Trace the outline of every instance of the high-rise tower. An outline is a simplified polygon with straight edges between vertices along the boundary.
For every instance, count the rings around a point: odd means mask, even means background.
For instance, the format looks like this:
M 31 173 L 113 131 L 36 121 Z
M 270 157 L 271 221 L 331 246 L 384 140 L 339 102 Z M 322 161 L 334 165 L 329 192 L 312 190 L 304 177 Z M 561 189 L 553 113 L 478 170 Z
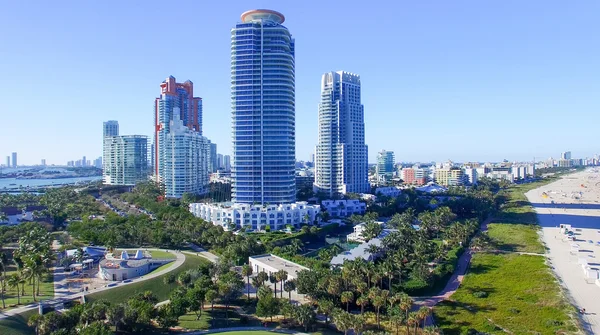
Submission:
M 343 71 L 324 73 L 321 83 L 321 101 L 319 105 L 319 115 L 318 144 L 316 148 L 315 180 L 314 187 L 315 191 L 325 192 L 331 196 L 348 193 L 364 193 L 369 190 L 368 175 L 368 149 L 365 144 L 364 125 L 364 107 L 361 103 L 361 89 L 360 76 Z
M 283 14 L 270 10 L 250 10 L 242 14 L 241 21 L 231 31 L 232 54 L 231 59 L 233 142 L 232 196 L 234 202 L 241 203 L 276 204 L 295 202 L 295 69 L 294 40 L 286 27 L 282 25 L 284 18 Z
M 165 141 L 170 129 L 170 125 L 173 120 L 177 121 L 181 120 L 186 127 L 197 132 L 202 135 L 202 99 L 198 97 L 194 97 L 193 87 L 193 83 L 189 80 L 183 83 L 177 83 L 173 76 L 170 76 L 160 84 L 161 94 L 155 101 L 155 118 L 154 153 L 153 172 L 160 181 L 161 172 L 161 157 L 165 157 L 159 151 L 165 148 L 161 143 Z M 177 116 L 173 117 L 175 107 L 178 109 Z
M 120 135 L 119 134 L 119 126 L 118 121 L 114 120 L 111 120 L 103 122 L 103 137 L 116 136 Z
M 378 182 L 389 182 L 392 178 L 394 174 L 395 168 L 395 156 L 393 151 L 382 150 L 382 151 L 378 153 L 377 158 L 376 173 Z

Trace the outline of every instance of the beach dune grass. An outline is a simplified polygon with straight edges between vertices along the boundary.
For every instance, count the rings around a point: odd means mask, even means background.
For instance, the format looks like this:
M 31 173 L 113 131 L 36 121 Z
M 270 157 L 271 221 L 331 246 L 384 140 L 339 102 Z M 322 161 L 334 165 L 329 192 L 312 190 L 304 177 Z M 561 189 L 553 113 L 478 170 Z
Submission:
M 559 287 L 544 261 L 544 257 L 513 254 L 503 254 L 497 255 L 479 253 L 474 255 L 469 272 L 457 291 L 452 297 L 452 301 L 445 301 L 434 308 L 435 319 L 446 334 L 467 334 L 471 329 L 492 334 L 505 334 L 504 329 L 511 333 L 518 334 L 574 334 L 578 330 L 569 317 L 575 310 L 562 296 Z
M 518 224 L 496 223 L 496 222 L 488 225 L 488 235 L 491 239 L 494 245 L 493 247 L 500 250 L 514 252 L 523 252 L 545 254 L 545 249 L 539 238 L 539 226 L 527 224 Z

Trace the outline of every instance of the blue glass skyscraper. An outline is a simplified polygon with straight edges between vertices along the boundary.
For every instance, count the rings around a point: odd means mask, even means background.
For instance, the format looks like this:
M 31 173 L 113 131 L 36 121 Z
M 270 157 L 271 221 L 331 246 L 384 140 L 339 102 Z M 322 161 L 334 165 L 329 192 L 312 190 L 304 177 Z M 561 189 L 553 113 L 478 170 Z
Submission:
M 231 75 L 232 87 L 233 167 L 232 171 L 233 189 L 232 196 L 235 203 L 279 204 L 295 202 L 295 71 L 294 40 L 286 27 L 282 25 L 285 17 L 280 13 L 269 10 L 251 10 L 242 14 L 240 23 L 231 31 L 232 37 Z

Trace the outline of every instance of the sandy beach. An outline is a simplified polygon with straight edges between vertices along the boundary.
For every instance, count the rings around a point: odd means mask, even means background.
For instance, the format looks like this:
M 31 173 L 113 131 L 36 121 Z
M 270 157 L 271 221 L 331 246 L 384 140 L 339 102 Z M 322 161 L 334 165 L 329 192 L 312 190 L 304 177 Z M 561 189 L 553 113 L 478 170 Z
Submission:
M 548 249 L 549 261 L 559 280 L 566 289 L 574 304 L 579 308 L 585 308 L 584 323 L 587 332 L 591 334 L 600 334 L 600 280 L 596 281 L 590 277 L 600 268 L 600 169 L 587 169 L 583 171 L 565 176 L 557 181 L 529 192 L 525 194 L 536 210 L 539 222 L 542 228 L 543 239 Z M 569 224 L 574 234 L 574 241 L 568 240 L 559 228 L 561 224 Z M 587 262 L 587 274 L 585 268 Z

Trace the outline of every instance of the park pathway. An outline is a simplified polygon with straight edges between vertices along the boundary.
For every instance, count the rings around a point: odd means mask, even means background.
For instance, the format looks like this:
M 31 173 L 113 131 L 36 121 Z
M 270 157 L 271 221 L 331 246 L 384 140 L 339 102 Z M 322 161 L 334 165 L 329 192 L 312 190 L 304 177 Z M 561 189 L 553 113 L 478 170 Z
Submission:
M 185 260 L 185 255 L 182 253 L 169 250 L 169 252 L 175 255 L 176 259 L 171 267 L 169 267 L 162 270 L 153 272 L 147 275 L 132 279 L 131 281 L 126 283 L 122 282 L 113 282 L 117 285 L 109 287 L 106 286 L 85 292 L 80 292 L 72 294 L 67 294 L 47 300 L 42 301 L 41 304 L 45 306 L 49 306 L 61 304 L 72 300 L 81 299 L 82 296 L 89 294 L 106 291 L 111 289 L 145 281 L 157 277 L 174 270 L 182 265 Z M 39 303 L 32 303 L 27 305 L 5 311 L 0 311 L 0 319 L 2 319 L 39 308 Z M 168 250 L 156 249 L 147 249 L 145 250 L 166 251 Z
M 220 258 L 216 255 L 207 251 L 201 247 L 195 244 L 190 242 L 189 244 L 188 242 L 188 246 L 196 252 L 198 256 L 204 257 L 213 263 L 217 263 L 218 259 Z M 192 254 L 191 251 L 190 254 Z
M 472 257 L 473 251 L 468 247 L 458 260 L 456 269 L 447 283 L 443 290 L 436 295 L 432 296 L 416 297 L 414 299 L 415 307 L 417 309 L 423 306 L 432 308 L 442 301 L 447 300 L 456 292 L 463 280 L 466 273 Z M 482 234 L 488 230 L 488 224 L 492 222 L 494 218 L 489 218 L 481 223 L 480 230 L 478 234 Z M 433 318 L 431 314 L 426 318 L 426 325 L 433 325 Z

